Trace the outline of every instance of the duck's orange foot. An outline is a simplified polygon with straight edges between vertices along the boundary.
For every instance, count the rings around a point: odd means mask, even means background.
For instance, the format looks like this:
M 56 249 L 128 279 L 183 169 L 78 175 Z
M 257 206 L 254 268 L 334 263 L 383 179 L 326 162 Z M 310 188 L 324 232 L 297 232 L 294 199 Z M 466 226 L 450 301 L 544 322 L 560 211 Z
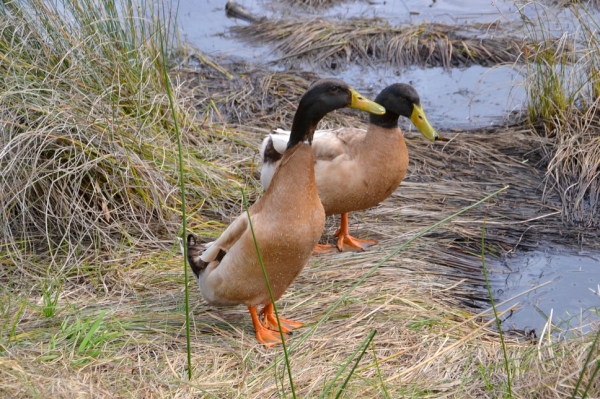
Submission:
M 281 331 L 286 334 L 303 325 L 303 323 L 279 317 L 279 323 L 278 325 L 277 318 L 273 310 L 273 304 L 269 304 L 264 307 L 260 313 L 260 315 L 264 317 L 263 325 L 267 328 L 275 331 L 279 331 L 279 324 L 281 325 Z
M 282 343 L 281 338 L 279 331 L 274 331 L 267 328 L 262 327 L 259 329 L 255 329 L 256 338 L 260 342 L 266 347 L 271 347 Z M 287 335 L 284 334 L 284 337 L 287 338 Z
M 322 254 L 327 253 L 334 252 L 332 251 L 335 247 L 333 245 L 327 244 L 317 244 L 312 253 L 313 256 Z
M 345 244 L 360 251 L 364 251 L 367 248 L 378 243 L 374 240 L 363 240 L 350 236 L 349 231 L 348 213 L 341 214 L 340 227 L 335 234 L 336 237 L 338 237 L 337 243 L 337 247 L 340 252 L 344 250 L 344 244 Z
M 353 237 L 348 234 L 341 234 L 339 232 L 335 234 L 338 238 L 337 243 L 337 249 L 342 252 L 345 244 L 360 251 L 363 251 L 369 247 L 378 243 L 374 240 L 364 240 Z
M 255 330 L 256 339 L 260 342 L 267 347 L 271 347 L 282 342 L 280 333 L 264 327 L 260 321 L 256 311 L 256 306 L 249 306 L 248 308 L 250 312 Z M 284 339 L 288 337 L 285 334 Z

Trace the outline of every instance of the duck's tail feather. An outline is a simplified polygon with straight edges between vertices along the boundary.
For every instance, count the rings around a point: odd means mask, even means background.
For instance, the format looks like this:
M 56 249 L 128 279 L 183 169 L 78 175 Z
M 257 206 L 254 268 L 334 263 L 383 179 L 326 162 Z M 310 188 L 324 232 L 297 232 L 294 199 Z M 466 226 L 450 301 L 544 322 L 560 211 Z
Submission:
M 261 184 L 265 190 L 269 187 L 271 181 L 277 167 L 285 151 L 289 137 L 289 133 L 287 136 L 283 134 L 269 134 L 263 141 L 260 152 L 261 160 L 262 158 L 261 179 L 260 177 Z
M 205 247 L 198 243 L 195 234 L 189 234 L 187 238 L 187 254 L 188 262 L 194 274 L 197 279 L 199 278 L 200 274 L 206 267 L 209 263 L 203 261 L 200 256 L 205 249 Z

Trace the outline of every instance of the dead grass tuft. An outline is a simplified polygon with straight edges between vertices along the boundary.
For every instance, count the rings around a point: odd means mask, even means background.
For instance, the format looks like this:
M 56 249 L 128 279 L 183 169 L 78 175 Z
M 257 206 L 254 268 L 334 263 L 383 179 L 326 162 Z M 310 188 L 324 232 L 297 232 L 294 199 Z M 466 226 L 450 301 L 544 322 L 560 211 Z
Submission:
M 600 43 L 594 34 L 600 27 L 589 11 L 581 5 L 572 4 L 572 11 L 580 26 L 575 33 L 562 35 L 561 42 L 575 41 L 579 44 L 574 48 L 564 45 L 564 50 L 546 51 L 539 49 L 528 57 L 526 89 L 530 98 L 527 111 L 529 121 L 535 128 L 535 132 L 548 141 L 542 148 L 547 164 L 545 180 L 545 194 L 559 196 L 564 224 L 584 230 L 594 229 L 600 226 L 600 216 L 598 209 L 600 202 L 600 79 L 598 73 L 600 62 Z M 537 27 L 531 29 L 532 40 L 543 41 L 553 30 L 545 16 L 540 16 Z
M 571 110 L 567 120 L 554 117 L 551 125 L 540 126 L 538 131 L 543 135 L 550 138 L 550 144 L 542 147 L 548 160 L 548 164 L 546 176 L 546 193 L 555 193 L 559 196 L 564 223 L 585 230 L 597 229 L 600 225 L 600 120 L 597 114 L 599 109 L 598 104 L 594 104 L 583 114 L 577 110 Z
M 160 35 L 146 36 L 148 32 L 162 29 L 152 15 L 153 9 L 144 2 L 138 8 L 125 4 L 122 9 L 110 2 L 101 7 L 91 0 L 57 9 L 42 1 L 32 0 L 25 4 L 10 2 L 0 8 L 0 85 L 4 88 L 0 95 L 0 224 L 4 227 L 0 233 L 0 245 L 16 263 L 26 265 L 28 259 L 47 258 L 52 265 L 81 264 L 86 256 L 108 250 L 122 251 L 129 247 L 138 248 L 164 247 L 163 239 L 174 235 L 178 229 L 177 149 L 172 119 L 161 73 L 161 50 Z M 214 213 L 227 206 L 226 197 L 240 190 L 230 174 L 207 161 L 203 152 L 207 133 L 196 130 L 193 113 L 178 92 L 177 118 L 188 149 L 189 189 L 193 208 L 210 207 Z M 204 224 L 211 219 L 195 214 Z M 39 270 L 29 270 L 35 274 L 47 274 Z
M 506 33 L 501 25 L 487 25 L 451 26 L 434 23 L 425 23 L 410 25 L 391 26 L 379 19 L 357 19 L 342 21 L 330 21 L 318 19 L 308 21 L 286 20 L 266 20 L 252 25 L 232 27 L 232 32 L 238 38 L 272 45 L 281 56 L 280 61 L 290 65 L 305 61 L 332 69 L 352 63 L 367 65 L 384 63 L 396 67 L 416 65 L 424 66 L 461 67 L 472 65 L 489 66 L 504 63 L 524 62 L 523 53 L 533 53 L 536 48 L 533 43 L 525 39 L 512 36 Z M 543 44 L 544 48 L 554 48 L 553 42 L 549 41 Z

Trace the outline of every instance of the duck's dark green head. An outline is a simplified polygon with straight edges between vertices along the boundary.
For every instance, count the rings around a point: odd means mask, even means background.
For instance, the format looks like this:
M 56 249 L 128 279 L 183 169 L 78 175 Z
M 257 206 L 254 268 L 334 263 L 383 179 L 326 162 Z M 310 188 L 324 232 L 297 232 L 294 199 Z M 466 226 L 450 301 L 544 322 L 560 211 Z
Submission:
M 331 78 L 320 80 L 314 83 L 307 91 L 300 100 L 294 119 L 290 136 L 290 140 L 287 147 L 288 149 L 300 142 L 307 141 L 312 142 L 313 135 L 319 121 L 328 113 L 337 109 L 347 107 L 361 110 L 372 114 L 381 115 L 385 113 L 384 107 L 368 99 L 357 92 L 346 83 L 338 79 Z
M 371 115 L 370 120 L 371 124 L 386 128 L 397 128 L 399 115 L 409 118 L 412 122 L 425 137 L 430 140 L 437 140 L 439 136 L 435 129 L 429 123 L 423 110 L 418 93 L 412 86 L 402 83 L 397 83 L 384 88 L 374 101 L 385 107 L 386 111 L 385 115 L 380 116 L 376 115 Z

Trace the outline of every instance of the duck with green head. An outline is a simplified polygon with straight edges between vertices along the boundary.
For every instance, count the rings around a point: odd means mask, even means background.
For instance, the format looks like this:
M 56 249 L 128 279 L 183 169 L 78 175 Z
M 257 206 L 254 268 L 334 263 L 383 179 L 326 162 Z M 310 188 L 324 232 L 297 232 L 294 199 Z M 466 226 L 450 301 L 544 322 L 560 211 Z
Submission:
M 262 197 L 232 223 L 215 242 L 205 245 L 200 244 L 194 235 L 188 236 L 188 259 L 203 296 L 208 303 L 219 306 L 247 305 L 250 312 L 258 341 L 268 347 L 280 342 L 279 329 L 248 221 L 250 217 L 274 299 L 278 300 L 307 263 L 324 229 L 325 213 L 318 195 L 315 177 L 315 159 L 311 145 L 318 122 L 329 112 L 345 107 L 353 108 L 376 114 L 384 114 L 384 108 L 362 96 L 340 79 L 324 79 L 313 84 L 302 97 L 293 120 L 292 129 L 287 141 L 285 149 L 280 155 L 269 186 Z M 280 318 L 283 333 L 287 333 L 302 324 L 297 322 Z M 257 306 L 263 305 L 262 310 L 257 314 Z
M 408 167 L 408 151 L 398 121 L 401 116 L 408 118 L 426 138 L 433 141 L 438 139 L 438 133 L 428 122 L 417 91 L 408 84 L 396 83 L 384 88 L 374 101 L 387 109 L 384 115 L 371 114 L 368 129 L 344 128 L 332 130 L 316 131 L 313 140 L 313 150 L 316 161 L 315 168 L 318 193 L 327 215 L 341 214 L 340 227 L 336 233 L 338 250 L 342 251 L 345 244 L 361 251 L 377 242 L 373 240 L 363 240 L 350 236 L 348 229 L 348 212 L 362 210 L 375 206 L 388 197 L 395 191 L 405 177 Z M 284 151 L 290 132 L 279 130 L 264 139 L 261 151 L 263 166 L 261 172 L 261 182 L 264 188 L 268 189 L 274 171 L 279 161 L 278 156 Z M 325 245 L 319 245 L 319 251 L 330 247 Z

